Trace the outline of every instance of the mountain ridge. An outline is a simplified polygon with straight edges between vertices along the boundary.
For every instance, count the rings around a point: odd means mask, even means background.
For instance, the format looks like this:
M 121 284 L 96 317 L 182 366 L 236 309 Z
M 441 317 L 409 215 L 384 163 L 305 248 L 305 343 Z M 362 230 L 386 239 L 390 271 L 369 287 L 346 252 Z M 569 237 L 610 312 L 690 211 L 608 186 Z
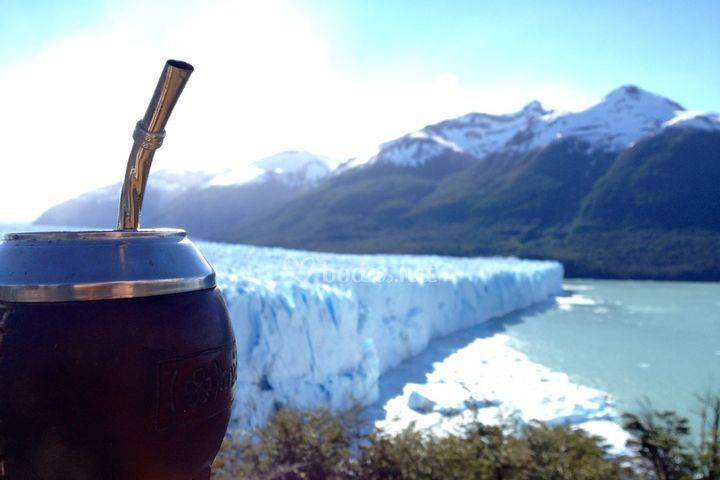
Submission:
M 327 157 L 317 155 L 304 151 L 284 151 L 261 159 L 247 165 L 212 173 L 195 171 L 179 172 L 168 170 L 153 172 L 147 187 L 141 220 L 144 226 L 161 226 L 166 222 L 183 225 L 192 220 L 193 210 L 208 215 L 217 205 L 205 205 L 203 201 L 218 201 L 223 208 L 242 201 L 241 208 L 249 214 L 251 210 L 264 211 L 260 204 L 266 207 L 290 199 L 296 194 L 314 186 L 331 172 L 331 160 Z M 89 192 L 50 208 L 35 220 L 35 224 L 60 225 L 112 228 L 114 224 L 119 196 L 122 184 L 118 182 Z M 275 194 L 268 197 L 262 191 L 264 186 Z M 205 225 L 194 225 L 199 231 Z
M 452 151 L 468 153 L 481 159 L 488 155 L 502 151 L 513 151 L 518 154 L 545 147 L 560 137 L 571 136 L 587 141 L 594 147 L 614 151 L 627 147 L 646 136 L 654 134 L 670 126 L 685 126 L 694 121 L 693 127 L 703 126 L 709 129 L 720 129 L 720 121 L 716 115 L 699 112 L 688 112 L 678 103 L 632 85 L 625 85 L 612 91 L 599 102 L 584 110 L 577 112 L 565 112 L 545 109 L 539 101 L 532 101 L 515 113 L 495 115 L 474 112 L 433 124 L 383 144 L 371 162 L 388 162 L 411 166 L 421 164 L 434 156 Z
M 284 173 L 273 170 L 255 178 L 264 181 L 189 190 L 171 201 L 162 214 L 150 219 L 162 224 L 185 227 L 194 236 L 210 240 L 339 252 L 370 253 L 410 253 L 460 255 L 514 255 L 532 258 L 552 258 L 564 261 L 569 275 L 615 278 L 720 279 L 720 220 L 707 210 L 720 202 L 720 156 L 720 118 L 715 114 L 688 111 L 674 101 L 628 84 L 612 91 L 596 104 L 579 112 L 559 112 L 545 109 L 539 102 L 531 102 L 516 113 L 497 115 L 473 113 L 439 122 L 385 143 L 369 161 L 324 170 L 294 189 L 273 176 Z

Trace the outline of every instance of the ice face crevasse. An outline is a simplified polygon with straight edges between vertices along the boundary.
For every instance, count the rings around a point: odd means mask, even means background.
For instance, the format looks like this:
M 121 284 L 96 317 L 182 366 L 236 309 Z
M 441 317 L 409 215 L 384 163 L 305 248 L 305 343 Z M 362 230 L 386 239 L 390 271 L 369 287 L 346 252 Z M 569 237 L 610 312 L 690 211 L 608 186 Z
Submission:
M 200 247 L 217 271 L 219 285 L 227 301 L 236 337 L 238 353 L 238 381 L 233 416 L 239 428 L 250 428 L 262 424 L 280 406 L 344 408 L 356 402 L 367 405 L 377 400 L 379 375 L 403 361 L 423 351 L 432 339 L 545 300 L 560 292 L 563 275 L 562 267 L 558 262 L 527 261 L 510 258 L 455 258 L 378 255 L 369 256 L 324 254 L 266 248 L 200 243 Z

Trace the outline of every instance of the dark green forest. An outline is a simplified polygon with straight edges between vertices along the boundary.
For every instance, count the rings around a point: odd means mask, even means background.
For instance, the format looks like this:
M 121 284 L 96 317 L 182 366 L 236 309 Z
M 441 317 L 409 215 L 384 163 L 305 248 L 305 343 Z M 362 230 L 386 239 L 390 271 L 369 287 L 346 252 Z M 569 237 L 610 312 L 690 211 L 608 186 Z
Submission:
M 421 167 L 413 168 L 376 164 L 343 173 L 261 217 L 227 226 L 223 233 L 209 239 L 335 252 L 437 254 L 458 256 L 502 255 L 561 260 L 572 277 L 705 280 L 720 280 L 720 133 L 697 130 L 669 129 L 617 154 L 591 150 L 590 146 L 572 138 L 557 141 L 543 149 L 518 156 L 494 155 L 480 162 L 459 154 L 437 158 Z

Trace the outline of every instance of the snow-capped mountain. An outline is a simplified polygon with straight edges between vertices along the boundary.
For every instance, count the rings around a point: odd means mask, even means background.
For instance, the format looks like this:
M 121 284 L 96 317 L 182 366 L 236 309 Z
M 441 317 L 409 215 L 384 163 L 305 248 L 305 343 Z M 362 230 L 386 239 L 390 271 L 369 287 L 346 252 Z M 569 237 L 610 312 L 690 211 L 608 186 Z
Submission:
M 550 112 L 544 110 L 539 102 L 532 102 L 516 113 L 503 115 L 495 115 L 480 113 L 473 113 L 425 127 L 421 130 L 383 144 L 373 162 L 411 166 L 420 165 L 429 159 L 447 153 L 466 153 L 480 157 L 499 151 L 514 140 L 520 132 L 528 131 L 546 115 Z
M 218 173 L 204 172 L 180 172 L 165 170 L 152 172 L 148 184 L 141 220 L 144 226 L 183 226 L 200 231 L 199 225 L 207 229 L 209 220 L 213 225 L 211 212 L 227 211 L 228 205 L 236 216 L 250 217 L 255 212 L 263 212 L 280 201 L 285 201 L 313 187 L 330 174 L 333 162 L 330 158 L 303 151 L 286 151 L 259 160 L 255 162 Z M 51 208 L 37 219 L 36 223 L 51 225 L 67 225 L 109 228 L 113 226 L 116 218 L 121 182 L 86 193 Z M 224 224 L 225 218 L 214 227 L 221 228 Z
M 261 183 L 273 180 L 285 183 L 290 186 L 297 187 L 307 187 L 314 186 L 331 172 L 333 163 L 330 158 L 305 151 L 285 151 L 256 161 L 249 165 L 227 170 L 213 177 L 207 182 L 207 186 L 219 186 L 238 185 L 249 182 L 256 182 Z
M 213 240 L 222 240 L 228 231 L 235 231 L 243 229 L 256 218 L 280 207 L 298 196 L 311 190 L 330 174 L 332 162 L 329 158 L 302 151 L 286 151 L 259 160 L 251 164 L 223 172 L 211 178 L 201 187 L 179 196 L 158 215 L 151 217 L 147 215 L 146 220 L 157 226 L 175 226 L 184 228 L 196 237 Z
M 371 253 L 423 253 L 458 255 L 506 254 L 561 259 L 572 276 L 720 280 L 720 261 L 715 253 L 720 245 L 720 210 L 710 207 L 720 203 L 720 120 L 717 115 L 686 111 L 676 102 L 633 86 L 620 87 L 586 110 L 578 112 L 550 112 L 534 101 L 516 113 L 503 115 L 471 114 L 435 124 L 382 145 L 377 155 L 365 163 L 341 167 L 318 188 L 298 196 L 244 228 L 225 233 L 223 240 L 236 242 L 338 252 Z
M 185 227 L 194 237 L 202 239 L 339 252 L 376 253 L 424 253 L 458 255 L 508 254 L 561 259 L 573 276 L 720 280 L 720 261 L 715 253 L 720 245 L 720 210 L 708 207 L 720 203 L 720 119 L 717 115 L 688 111 L 671 100 L 633 86 L 617 88 L 588 109 L 577 112 L 550 111 L 533 101 L 516 113 L 501 115 L 473 113 L 435 124 L 382 145 L 377 155 L 363 164 L 354 159 L 333 168 L 329 159 L 305 152 L 285 152 L 218 174 L 193 178 L 191 183 L 165 178 L 163 171 L 152 174 L 141 225 Z M 55 207 L 38 220 L 44 223 L 112 227 L 116 214 L 118 185 Z
M 204 184 L 212 178 L 215 174 L 199 171 L 180 171 L 161 170 L 153 172 L 152 183 L 148 183 L 148 191 L 152 190 L 166 194 L 179 193 L 183 192 L 189 189 L 196 188 Z M 114 184 L 99 188 L 86 193 L 78 198 L 84 198 L 100 200 L 111 199 L 117 202 L 123 184 L 119 182 Z
M 532 102 L 516 113 L 501 115 L 473 113 L 432 125 L 382 145 L 373 162 L 410 166 L 425 164 L 427 160 L 449 153 L 465 153 L 481 159 L 493 153 L 522 153 L 545 147 L 558 139 L 572 137 L 588 143 L 593 149 L 615 152 L 628 147 L 643 138 L 671 127 L 701 128 L 707 130 L 720 130 L 720 120 L 717 115 L 686 111 L 682 106 L 666 98 L 641 89 L 635 86 L 623 86 L 611 92 L 598 103 L 583 111 L 577 112 L 562 112 L 544 109 L 538 101 Z
M 76 198 L 66 201 L 47 210 L 35 221 L 39 224 L 80 226 L 110 228 L 115 224 L 122 183 L 118 182 L 83 194 Z M 161 170 L 152 173 L 152 181 L 148 182 L 143 209 L 144 216 L 151 218 L 156 215 L 168 204 L 187 191 L 196 189 L 207 183 L 214 175 L 210 173 L 197 171 L 175 171 Z

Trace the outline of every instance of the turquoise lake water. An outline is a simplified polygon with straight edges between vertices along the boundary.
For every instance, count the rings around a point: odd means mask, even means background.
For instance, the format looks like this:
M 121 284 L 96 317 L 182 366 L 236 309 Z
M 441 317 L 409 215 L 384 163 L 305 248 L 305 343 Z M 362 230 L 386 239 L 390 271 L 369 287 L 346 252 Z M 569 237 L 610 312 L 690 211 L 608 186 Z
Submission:
M 696 394 L 706 392 L 709 387 L 720 393 L 720 283 L 694 283 L 631 281 L 568 280 L 565 285 L 568 295 L 546 306 L 532 309 L 503 323 L 502 328 L 511 336 L 511 345 L 526 354 L 531 360 L 568 374 L 573 381 L 603 390 L 614 396 L 619 411 L 636 410 L 639 402 L 646 396 L 656 408 L 672 409 L 690 417 L 697 408 Z

